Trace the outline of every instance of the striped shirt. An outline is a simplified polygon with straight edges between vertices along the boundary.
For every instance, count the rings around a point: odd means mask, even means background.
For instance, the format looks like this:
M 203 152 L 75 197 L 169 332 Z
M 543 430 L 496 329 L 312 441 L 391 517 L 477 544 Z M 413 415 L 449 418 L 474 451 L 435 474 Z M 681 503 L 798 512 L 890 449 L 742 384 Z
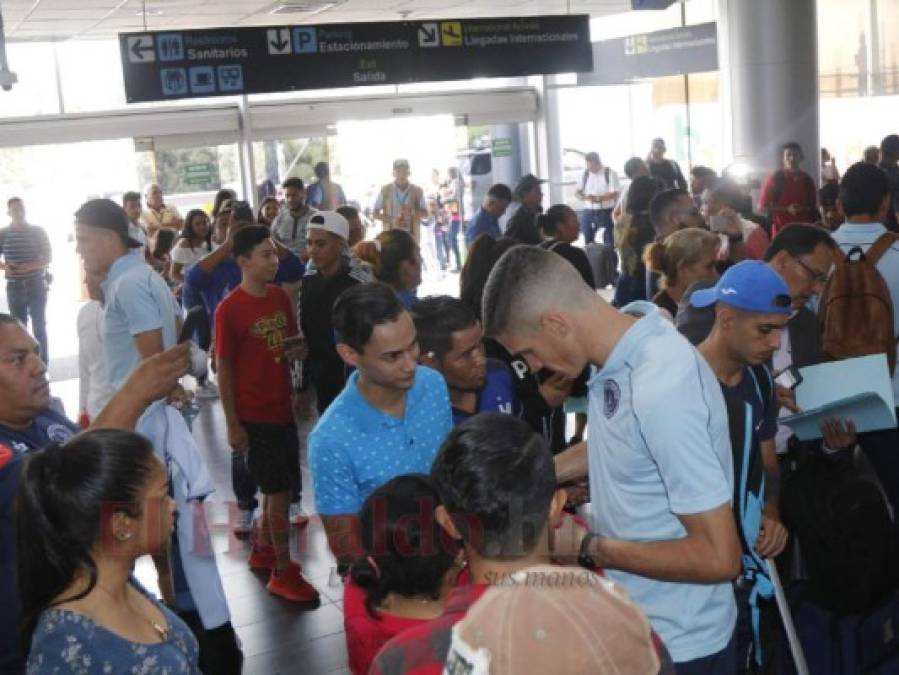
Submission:
M 0 229 L 0 252 L 6 265 L 33 263 L 39 261 L 45 261 L 49 264 L 51 257 L 51 249 L 49 239 L 41 227 L 27 224 L 23 226 L 11 226 Z M 34 270 L 25 274 L 18 274 L 11 270 L 7 269 L 6 274 L 7 279 L 17 279 L 36 278 L 45 274 L 43 269 Z

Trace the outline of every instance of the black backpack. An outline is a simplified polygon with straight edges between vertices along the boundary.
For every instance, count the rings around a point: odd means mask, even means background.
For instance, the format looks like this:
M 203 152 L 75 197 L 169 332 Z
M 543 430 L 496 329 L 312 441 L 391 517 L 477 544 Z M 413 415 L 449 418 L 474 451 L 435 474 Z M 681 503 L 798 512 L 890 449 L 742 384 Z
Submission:
M 798 539 L 801 553 L 808 572 L 807 600 L 839 615 L 857 614 L 871 610 L 899 587 L 899 532 L 893 522 L 883 496 L 877 485 L 860 477 L 855 469 L 853 459 L 847 452 L 834 457 L 815 452 L 809 454 L 796 472 L 786 481 L 782 497 L 782 510 L 786 526 Z

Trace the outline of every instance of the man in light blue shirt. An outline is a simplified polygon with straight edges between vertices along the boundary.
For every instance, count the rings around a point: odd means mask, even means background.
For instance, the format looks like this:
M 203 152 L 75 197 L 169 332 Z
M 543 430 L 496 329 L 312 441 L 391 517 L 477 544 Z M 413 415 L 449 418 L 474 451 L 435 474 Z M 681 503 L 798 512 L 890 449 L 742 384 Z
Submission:
M 418 365 L 419 348 L 413 321 L 390 287 L 377 283 L 368 283 L 355 286 L 343 292 L 334 304 L 333 318 L 337 351 L 347 365 L 356 369 L 344 389 L 326 410 L 309 437 L 308 459 L 313 481 L 317 509 L 324 525 L 332 552 L 341 564 L 351 562 L 359 554 L 359 540 L 356 528 L 356 515 L 368 495 L 395 476 L 410 473 L 428 473 L 439 448 L 453 426 L 448 390 L 443 377 L 432 369 Z
M 108 375 L 112 389 L 116 391 L 142 360 L 176 345 L 180 309 L 171 291 L 163 279 L 139 256 L 129 255 L 130 250 L 143 245 L 129 236 L 129 224 L 125 211 L 111 200 L 96 199 L 86 202 L 76 213 L 76 229 L 77 249 L 83 259 L 86 271 L 103 279 L 102 286 L 106 302 L 103 332 Z
M 499 239 L 502 235 L 499 220 L 505 213 L 512 200 L 512 194 L 510 189 L 506 184 L 498 183 L 490 187 L 481 208 L 474 215 L 467 227 L 465 235 L 466 245 L 469 249 L 479 235 L 485 234 L 494 239 Z
M 733 489 L 732 458 L 726 410 L 719 384 L 706 362 L 656 309 L 639 320 L 616 311 L 584 284 L 575 269 L 561 257 L 535 247 L 515 247 L 496 265 L 485 287 L 483 307 L 486 334 L 497 338 L 510 352 L 522 355 L 533 371 L 545 368 L 575 378 L 588 362 L 599 369 L 589 383 L 589 440 L 556 457 L 558 480 L 570 481 L 588 474 L 593 498 L 591 532 L 575 536 L 570 543 L 581 564 L 603 567 L 610 578 L 621 583 L 646 613 L 673 656 L 679 673 L 710 675 L 735 671 L 734 630 L 737 612 L 731 582 L 741 570 L 741 551 L 730 503 Z
M 832 234 L 844 255 L 857 247 L 866 253 L 882 236 L 893 237 L 887 248 L 876 262 L 876 268 L 888 288 L 893 308 L 893 336 L 899 336 L 899 237 L 890 233 L 883 224 L 891 207 L 891 197 L 887 175 L 876 166 L 858 162 L 847 170 L 841 182 L 839 200 L 847 221 Z M 895 512 L 899 507 L 899 457 L 896 453 L 899 442 L 899 429 L 893 429 L 859 435 L 859 442 L 873 466 L 886 491 Z M 899 367 L 892 377 L 894 395 L 899 403 Z

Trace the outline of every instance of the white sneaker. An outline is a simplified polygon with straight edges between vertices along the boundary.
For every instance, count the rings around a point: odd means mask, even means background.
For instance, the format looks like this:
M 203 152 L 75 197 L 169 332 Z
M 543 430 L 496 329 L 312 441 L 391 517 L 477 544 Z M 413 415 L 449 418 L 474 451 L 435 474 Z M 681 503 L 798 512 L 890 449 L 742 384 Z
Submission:
M 254 522 L 254 510 L 240 510 L 233 528 L 234 535 L 248 535 L 252 533 Z
M 212 382 L 207 382 L 205 385 L 197 387 L 195 394 L 196 398 L 202 400 L 210 400 L 219 398 L 219 391 L 216 385 Z
M 289 513 L 289 522 L 295 526 L 304 526 L 308 523 L 309 519 L 302 510 L 302 505 L 299 502 L 295 503 L 291 503 Z

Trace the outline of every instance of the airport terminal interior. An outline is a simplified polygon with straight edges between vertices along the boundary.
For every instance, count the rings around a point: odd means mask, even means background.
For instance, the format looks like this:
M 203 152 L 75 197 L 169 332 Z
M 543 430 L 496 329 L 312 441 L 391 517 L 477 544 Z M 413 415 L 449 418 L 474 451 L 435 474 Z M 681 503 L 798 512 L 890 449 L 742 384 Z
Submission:
M 899 0 L 0 0 L 0 266 L 6 279 L 0 312 L 0 673 L 409 674 L 899 674 L 899 433 L 896 398 L 899 394 Z

